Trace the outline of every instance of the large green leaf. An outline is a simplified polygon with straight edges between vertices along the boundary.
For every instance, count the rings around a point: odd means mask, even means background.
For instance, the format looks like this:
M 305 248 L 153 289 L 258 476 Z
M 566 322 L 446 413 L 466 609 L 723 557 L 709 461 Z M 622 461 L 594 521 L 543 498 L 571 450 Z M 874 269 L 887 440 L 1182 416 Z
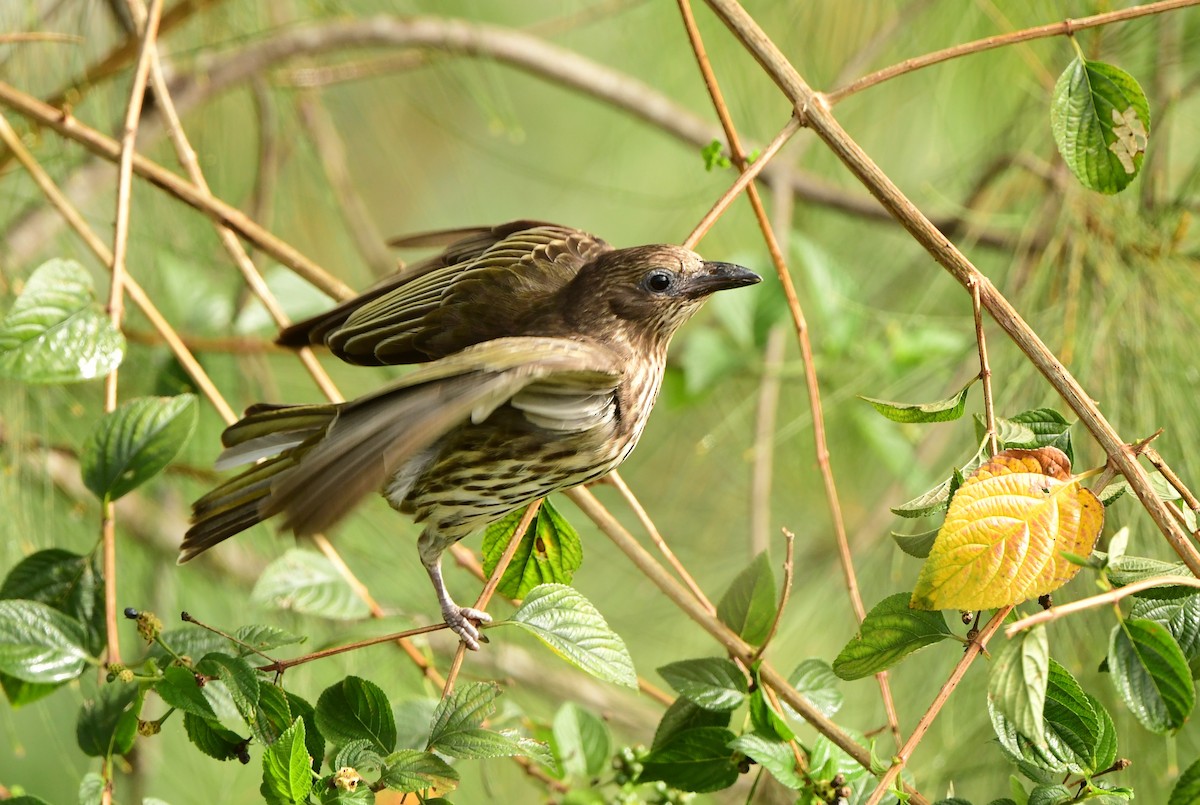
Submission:
M 186 713 L 190 713 L 201 718 L 213 721 L 218 719 L 216 711 L 194 671 L 180 666 L 172 666 L 164 670 L 162 678 L 155 683 L 155 691 L 169 705 Z
M 31 275 L 22 292 L 0 324 L 0 376 L 29 383 L 67 383 L 93 379 L 106 375 L 120 364 L 125 348 L 125 339 L 95 303 L 93 284 L 90 274 L 79 264 L 71 260 L 52 259 L 41 266 Z
M 33 553 L 20 561 L 9 572 L 0 588 L 0 599 L 23 599 L 41 602 L 75 619 L 82 625 L 85 635 L 85 646 L 91 654 L 98 655 L 105 643 L 104 606 L 104 588 L 99 556 L 87 557 L 56 548 L 50 548 Z
M 1178 777 L 1167 805 L 1194 805 L 1200 801 L 1200 760 L 1196 760 Z
M 736 782 L 739 772 L 729 745 L 736 737 L 730 730 L 718 727 L 701 727 L 676 733 L 656 747 L 644 760 L 639 780 L 644 781 L 660 780 L 675 788 L 700 793 L 722 790 Z
M 712 711 L 700 707 L 684 697 L 678 697 L 666 710 L 657 727 L 651 748 L 656 750 L 670 741 L 679 733 L 702 727 L 728 727 L 732 714 L 728 711 Z
M 1130 618 L 1114 627 L 1110 640 L 1108 663 L 1117 690 L 1137 719 L 1149 730 L 1159 733 L 1173 733 L 1181 727 L 1195 704 L 1195 690 L 1186 657 L 1166 627 L 1155 621 Z
M 98 689 L 94 698 L 85 700 L 82 705 L 76 723 L 76 733 L 77 743 L 86 755 L 93 757 L 104 757 L 110 755 L 123 755 L 131 750 L 138 722 L 138 709 L 130 707 L 138 696 L 138 685 L 115 682 L 103 685 Z
M 396 728 L 390 704 L 382 689 L 368 680 L 350 676 L 326 689 L 319 697 L 316 707 L 316 722 L 321 733 L 336 745 L 341 745 L 357 739 L 369 740 L 378 752 L 385 755 L 394 749 L 396 741 Z
M 442 698 L 435 709 L 426 749 L 441 751 L 443 743 L 453 740 L 453 736 L 457 733 L 477 727 L 495 711 L 494 701 L 500 694 L 499 686 L 494 683 L 472 683 L 458 688 L 450 695 Z
M 239 713 L 249 722 L 253 716 L 258 705 L 260 690 L 260 682 L 258 673 L 246 660 L 215 652 L 205 655 L 195 667 L 199 672 L 218 679 L 225 684 Z
M 313 786 L 312 766 L 305 742 L 305 726 L 302 718 L 296 718 L 292 725 L 280 735 L 278 739 L 263 752 L 263 779 L 262 792 L 270 803 L 305 803 Z
M 789 681 L 797 691 L 824 715 L 828 717 L 834 716 L 840 709 L 844 701 L 844 696 L 837 686 L 839 679 L 829 664 L 819 659 L 809 659 L 801 662 L 790 675 Z M 783 706 L 796 720 L 801 720 L 800 716 L 792 711 L 787 704 L 783 702 Z
M 658 673 L 678 693 L 705 709 L 727 711 L 735 709 L 744 702 L 748 691 L 747 680 L 737 665 L 726 657 L 685 660 L 670 663 L 659 668 Z
M 34 683 L 55 683 L 77 678 L 82 672 L 90 656 L 85 647 L 86 637 L 82 625 L 76 620 L 41 602 L 26 600 L 0 600 L 0 672 L 24 681 Z
M 173 397 L 148 397 L 129 400 L 98 422 L 83 446 L 80 460 L 83 479 L 88 488 L 102 500 L 117 500 L 163 470 L 185 445 L 195 428 L 197 420 L 196 397 L 190 393 Z
M 355 619 L 365 617 L 370 613 L 368 607 L 326 558 L 316 552 L 292 548 L 268 566 L 258 580 L 252 594 L 254 600 L 300 613 L 335 619 Z
M 580 668 L 598 678 L 633 688 L 637 688 L 637 677 L 629 652 L 621 638 L 613 631 L 591 602 L 572 588 L 557 584 L 545 584 L 532 590 L 508 622 L 531 632 L 555 652 Z
M 789 743 L 751 731 L 740 736 L 730 743 L 729 746 L 751 758 L 766 769 L 779 783 L 793 790 L 799 790 L 805 786 L 805 781 L 797 767 L 796 757 Z
M 534 587 L 544 583 L 558 583 L 569 584 L 582 561 L 582 546 L 578 533 L 547 498 L 542 502 L 534 522 L 522 537 L 516 552 L 501 578 L 496 591 L 512 599 L 523 599 Z M 506 549 L 525 510 L 521 509 L 510 514 L 486 528 L 482 548 L 484 573 L 491 575 Z
M 1045 728 L 1043 715 L 1049 671 L 1049 644 L 1044 625 L 1039 625 L 1022 632 L 1002 646 L 991 666 L 988 681 L 988 693 L 998 709 L 1016 729 L 1039 746 L 1045 746 Z
M 184 712 L 184 728 L 190 742 L 203 753 L 218 760 L 228 760 L 236 758 L 244 762 L 248 762 L 247 745 L 249 739 L 240 736 L 217 722 L 208 720 L 192 713 Z
M 1072 61 L 1056 82 L 1051 110 L 1051 124 L 1056 144 L 1066 163 L 1082 184 L 1090 189 L 1109 194 L 1120 192 L 1133 180 L 1142 165 L 1151 123 L 1148 102 L 1137 81 L 1127 73 L 1109 64 L 1087 61 L 1080 57 Z
M 954 636 L 950 631 L 941 612 L 913 610 L 909 606 L 910 596 L 906 593 L 898 593 L 883 600 L 869 612 L 860 627 L 859 633 L 843 648 L 832 665 L 833 671 L 843 680 L 858 679 L 887 669 L 909 654 L 926 646 Z
M 457 772 L 444 761 L 431 752 L 423 752 L 416 750 L 400 750 L 387 756 L 384 761 L 384 768 L 380 781 L 385 787 L 404 792 L 414 792 L 426 789 L 437 789 L 441 794 L 450 791 L 456 787 L 459 777 Z
M 1193 678 L 1200 676 L 1200 593 L 1190 589 L 1185 592 L 1175 592 L 1165 589 L 1147 590 L 1144 596 L 1135 600 L 1130 612 L 1130 618 L 1155 621 L 1166 627 L 1178 644 L 1189 664 Z
M 718 602 L 717 611 L 718 618 L 749 643 L 756 645 L 767 637 L 777 609 L 774 573 L 767 552 L 763 551 L 756 556 L 746 568 L 742 570 Z

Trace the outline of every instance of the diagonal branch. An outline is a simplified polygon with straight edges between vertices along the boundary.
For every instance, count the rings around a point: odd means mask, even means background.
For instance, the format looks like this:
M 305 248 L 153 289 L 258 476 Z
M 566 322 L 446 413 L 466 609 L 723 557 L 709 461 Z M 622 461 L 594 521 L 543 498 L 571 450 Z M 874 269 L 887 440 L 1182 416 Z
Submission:
M 1092 434 L 1110 460 L 1122 474 L 1168 542 L 1194 574 L 1200 576 L 1200 554 L 1151 487 L 1147 472 L 1126 448 L 1125 443 L 1077 381 L 993 284 L 928 220 L 844 130 L 831 113 L 826 98 L 813 91 L 756 22 L 736 0 L 706 0 L 790 100 L 804 120 L 869 191 L 958 282 L 968 289 L 977 282 L 982 306 L 1020 348 Z

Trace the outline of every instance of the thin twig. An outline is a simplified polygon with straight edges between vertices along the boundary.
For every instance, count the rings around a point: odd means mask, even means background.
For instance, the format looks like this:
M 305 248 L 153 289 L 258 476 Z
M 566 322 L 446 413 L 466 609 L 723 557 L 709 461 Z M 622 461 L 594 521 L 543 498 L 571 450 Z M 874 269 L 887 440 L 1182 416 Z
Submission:
M 37 42 L 81 44 L 85 41 L 84 37 L 78 35 L 55 32 L 11 32 L 7 33 L 0 33 L 0 45 Z
M 865 610 L 859 590 L 827 444 L 820 392 L 805 316 L 773 228 L 755 186 L 751 183 L 747 188 L 747 194 L 776 269 L 793 322 L 801 351 L 813 424 L 815 452 L 823 483 L 847 590 L 858 622 L 865 618 Z M 726 135 L 735 162 L 742 171 L 746 169 L 746 155 L 708 58 L 688 0 L 678 0 L 682 18 L 705 83 Z M 897 745 L 901 742 L 898 718 L 886 671 L 881 671 L 876 676 L 889 726 Z
M 633 511 L 638 520 L 646 530 L 651 540 L 699 603 L 710 613 L 715 613 L 716 609 L 692 576 L 678 559 L 661 534 L 641 503 L 628 486 L 618 472 L 614 470 L 606 478 L 619 492 Z
M 1141 580 L 1107 592 L 1081 599 L 1059 606 L 1054 606 L 1021 619 L 1009 625 L 1005 631 L 1006 637 L 1011 638 L 1019 632 L 1036 625 L 1053 621 L 1078 612 L 1115 603 L 1130 595 L 1152 588 L 1164 586 L 1184 586 L 1200 588 L 1200 579 L 1183 576 L 1159 576 Z
M 132 161 L 143 100 L 149 71 L 150 59 L 163 5 L 162 0 L 152 0 L 151 11 L 142 30 L 141 43 L 124 121 L 118 176 L 114 235 L 110 266 L 111 276 L 107 308 L 113 328 L 119 332 L 122 326 L 131 193 Z M 101 526 L 105 595 L 106 660 L 109 665 L 121 663 L 117 611 L 117 564 L 114 502 L 107 499 L 102 502 Z M 104 379 L 104 411 L 109 414 L 116 410 L 118 398 L 118 369 L 114 368 Z
M 904 766 L 911 757 L 913 752 L 965 674 L 970 665 L 984 650 L 988 642 L 998 629 L 1013 607 L 1007 606 L 997 611 L 985 627 L 968 645 L 963 655 L 929 707 L 895 758 L 887 771 L 880 779 L 876 787 L 865 805 L 878 805 L 898 778 Z
M 955 46 L 904 61 L 862 77 L 847 85 L 824 94 L 831 106 L 848 96 L 896 77 L 926 67 L 960 57 L 1021 42 L 1056 36 L 1070 36 L 1077 31 L 1196 5 L 1200 0 L 1161 0 L 1161 2 L 1150 3 L 1078 19 L 1067 19 L 1063 21 L 984 38 Z
M 542 503 L 540 498 L 527 507 L 510 538 L 505 550 L 476 601 L 474 609 L 485 611 L 503 576 L 522 541 L 525 534 L 533 523 Z M 442 698 L 449 696 L 453 691 L 455 682 L 464 660 L 467 647 L 465 640 L 460 642 L 446 678 Z
M 269 664 L 255 667 L 257 670 L 267 673 L 281 673 L 292 667 L 336 655 L 383 643 L 407 643 L 411 637 L 430 633 L 449 628 L 446 623 L 437 623 L 404 631 L 366 639 L 330 648 L 293 658 L 275 661 Z
M 0 137 L 47 197 L 51 204 L 62 216 L 104 266 L 112 266 L 112 251 L 94 232 L 20 140 L 6 118 L 0 115 Z M 127 275 L 124 284 L 125 290 L 166 343 L 189 376 L 226 422 L 236 421 L 237 417 L 216 386 L 173 328 L 156 308 L 140 285 Z
M 795 534 L 786 528 L 782 528 L 782 532 L 785 538 L 785 557 L 783 565 L 784 575 L 781 593 L 775 614 L 767 634 L 750 659 L 751 666 L 760 658 L 777 631 L 788 601 L 793 582 L 794 570 L 794 550 Z
M 274 662 L 276 659 L 243 640 L 227 633 L 222 630 L 201 621 L 192 616 L 188 611 L 182 611 L 179 619 L 187 623 L 191 623 L 205 630 L 215 634 L 245 649 L 250 652 L 257 654 L 267 660 Z
M 1165 538 L 1193 573 L 1200 577 L 1200 553 L 1153 490 L 1145 469 L 1125 451 L 1124 442 L 1074 377 L 991 282 L 925 217 L 836 121 L 823 97 L 813 91 L 774 43 L 736 0 L 706 0 L 797 108 L 805 114 L 805 122 L 875 197 L 959 283 L 968 288 L 972 281 L 979 283 L 981 304 L 1061 396 L 1128 481 L 1130 486 Z
M 354 291 L 292 246 L 266 230 L 235 207 L 204 192 L 193 184 L 145 157 L 135 154 L 133 158 L 133 172 L 235 231 L 334 299 L 341 301 L 354 295 Z M 50 128 L 62 136 L 83 145 L 87 150 L 110 161 L 118 161 L 120 154 L 119 144 L 65 112 L 54 108 L 4 82 L 0 82 L 0 103 Z
M 1149 461 L 1158 471 L 1170 485 L 1174 489 L 1178 492 L 1185 503 L 1192 511 L 1200 515 L 1200 500 L 1166 462 L 1156 449 L 1148 447 L 1142 451 Z
M 587 488 L 577 487 L 565 493 L 597 526 L 671 602 L 715 639 L 730 655 L 746 663 L 756 650 L 703 608 L 677 580 L 645 550 Z M 866 769 L 871 767 L 870 751 L 856 742 L 835 723 L 819 711 L 805 698 L 766 660 L 759 667 L 760 680 L 774 690 L 780 699 L 788 704 L 806 721 Z M 928 805 L 928 801 L 911 787 L 907 787 L 913 805 Z
M 733 201 L 762 171 L 783 146 L 801 128 L 801 119 L 794 115 L 762 152 L 753 164 L 749 165 L 743 170 L 730 188 L 722 195 L 682 244 L 686 248 L 694 248 Z
M 978 283 L 972 283 L 970 287 L 972 298 L 974 322 L 980 366 L 979 376 L 982 383 L 982 393 L 986 427 L 992 456 L 999 452 L 998 437 L 995 420 L 993 401 L 990 369 L 987 352 Z

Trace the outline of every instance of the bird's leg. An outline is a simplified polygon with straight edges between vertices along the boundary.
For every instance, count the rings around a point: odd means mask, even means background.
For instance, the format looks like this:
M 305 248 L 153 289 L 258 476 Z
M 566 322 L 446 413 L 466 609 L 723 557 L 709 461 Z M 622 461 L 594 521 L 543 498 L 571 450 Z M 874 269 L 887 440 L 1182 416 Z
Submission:
M 431 580 L 440 604 L 444 621 L 461 639 L 470 650 L 478 650 L 480 646 L 480 633 L 478 625 L 491 622 L 492 618 L 486 612 L 468 607 L 460 607 L 452 599 L 446 587 L 441 573 L 440 560 L 447 543 L 427 528 L 418 540 L 418 549 L 423 564 Z

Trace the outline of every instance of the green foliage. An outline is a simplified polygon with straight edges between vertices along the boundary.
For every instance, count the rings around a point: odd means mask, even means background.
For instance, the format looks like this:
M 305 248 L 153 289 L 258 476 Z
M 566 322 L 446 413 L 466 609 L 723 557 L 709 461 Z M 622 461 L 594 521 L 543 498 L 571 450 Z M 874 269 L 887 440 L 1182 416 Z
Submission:
M 1043 715 L 1049 671 L 1049 640 L 1044 626 L 1039 625 L 1021 632 L 1005 644 L 996 655 L 989 672 L 988 683 L 988 694 L 995 707 L 1012 725 L 1015 729 L 1041 747 L 1045 747 L 1045 729 Z
M 609 759 L 612 752 L 612 738 L 607 726 L 602 719 L 575 703 L 567 702 L 559 708 L 553 719 L 553 747 L 555 760 L 566 776 L 581 780 L 598 775 L 609 767 Z
M 776 587 L 773 570 L 768 555 L 765 551 L 758 554 L 755 558 L 735 579 L 717 604 L 717 616 L 726 625 L 750 644 L 758 645 L 767 637 L 776 612 Z
M 539 584 L 550 583 L 569 584 L 583 561 L 582 545 L 578 533 L 547 498 L 542 502 L 534 522 L 522 537 L 519 545 L 497 588 L 500 594 L 513 599 L 522 599 Z M 488 526 L 484 533 L 482 549 L 484 572 L 490 577 L 506 549 L 524 513 L 523 508 Z
M 394 749 L 396 741 L 396 728 L 390 704 L 384 692 L 374 683 L 351 675 L 326 689 L 318 699 L 316 707 L 316 723 L 321 733 L 338 747 L 357 740 L 367 740 L 375 750 L 382 754 L 390 753 Z
M 532 633 L 557 654 L 583 670 L 600 679 L 633 688 L 637 686 L 636 672 L 625 644 L 588 600 L 571 588 L 557 584 L 544 584 L 532 590 L 507 622 Z
M 832 666 L 834 673 L 843 680 L 858 679 L 888 669 L 912 652 L 954 636 L 950 631 L 941 612 L 909 609 L 909 593 L 898 593 L 885 599 L 870 610 L 860 626 L 859 632 L 839 653 Z
M 91 658 L 85 647 L 86 635 L 79 621 L 37 601 L 21 600 L 2 600 L 0 604 L 0 673 L 27 682 L 45 684 L 61 683 L 79 677 Z
M 903 403 L 878 399 L 859 395 L 859 398 L 871 404 L 881 415 L 895 422 L 924 424 L 953 421 L 961 418 L 964 412 L 968 393 L 971 386 L 975 382 L 974 378 L 957 393 L 947 398 L 927 403 Z
M 1108 656 L 1108 663 L 1118 692 L 1142 725 L 1156 733 L 1172 733 L 1180 728 L 1195 705 L 1195 690 L 1187 660 L 1179 646 L 1166 627 L 1156 621 L 1130 618 L 1117 624 L 1112 631 Z
M 298 717 L 263 754 L 263 777 L 262 792 L 266 801 L 272 805 L 279 803 L 304 803 L 313 787 L 311 763 L 305 743 L 305 723 Z
M 117 500 L 162 471 L 186 443 L 195 429 L 197 414 L 194 395 L 185 394 L 171 398 L 155 397 L 129 400 L 100 420 L 82 449 L 81 463 L 84 482 L 97 497 L 104 501 Z
M 730 730 L 719 727 L 699 727 L 675 733 L 660 743 L 642 762 L 641 781 L 662 781 L 675 788 L 701 793 L 721 790 L 733 784 L 739 776 L 739 770 L 729 746 L 737 737 Z
M 741 670 L 731 661 L 725 658 L 705 658 L 679 661 L 660 667 L 658 672 L 674 690 L 697 705 L 709 710 L 726 711 L 735 709 L 744 703 L 748 691 L 746 679 Z
M 363 618 L 369 614 L 368 606 L 354 592 L 345 579 L 324 556 L 314 552 L 297 548 L 288 551 L 265 570 L 254 587 L 252 596 L 254 600 L 299 613 L 340 620 Z
M 124 354 L 125 340 L 95 303 L 93 283 L 90 274 L 75 261 L 54 259 L 40 266 L 29 278 L 22 292 L 0 323 L 0 377 L 31 383 L 68 383 L 95 379 L 106 375 L 119 365 Z
M 1150 130 L 1150 114 L 1148 100 L 1136 80 L 1126 72 L 1103 62 L 1083 60 L 1082 55 L 1071 62 L 1056 83 L 1051 111 L 1051 125 L 1056 143 L 1065 162 L 1082 184 L 1092 190 L 1108 194 L 1120 192 L 1135 178 L 1142 164 Z

